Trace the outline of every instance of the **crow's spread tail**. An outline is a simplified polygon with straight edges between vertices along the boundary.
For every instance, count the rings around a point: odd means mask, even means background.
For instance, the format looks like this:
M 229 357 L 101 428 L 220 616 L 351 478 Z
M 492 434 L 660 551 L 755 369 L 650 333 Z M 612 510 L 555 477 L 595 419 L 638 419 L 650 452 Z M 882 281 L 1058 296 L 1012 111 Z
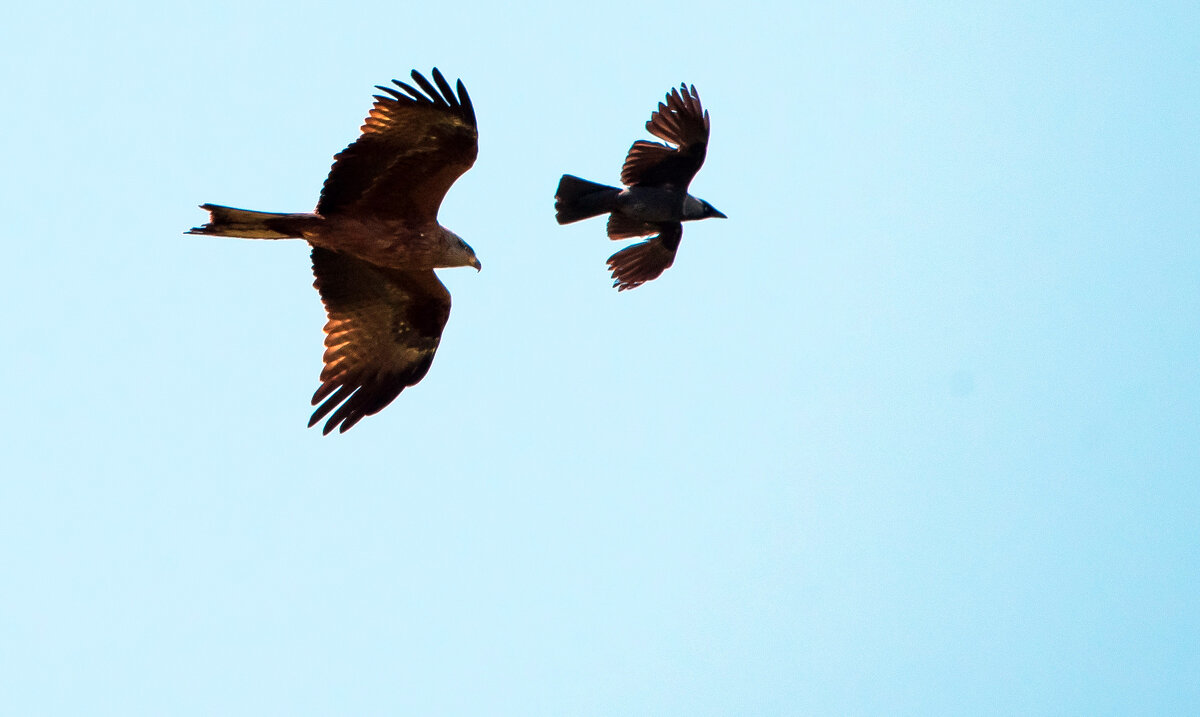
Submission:
M 192 234 L 213 235 L 234 237 L 272 239 L 301 238 L 304 229 L 321 220 L 318 216 L 311 214 L 289 214 L 253 211 L 211 204 L 204 204 L 200 207 L 210 212 L 210 221 L 202 226 L 193 228 L 187 233 Z
M 615 200 L 621 190 L 615 187 L 592 182 L 570 175 L 562 175 L 555 197 L 556 220 L 560 224 L 570 223 L 611 212 L 615 207 Z

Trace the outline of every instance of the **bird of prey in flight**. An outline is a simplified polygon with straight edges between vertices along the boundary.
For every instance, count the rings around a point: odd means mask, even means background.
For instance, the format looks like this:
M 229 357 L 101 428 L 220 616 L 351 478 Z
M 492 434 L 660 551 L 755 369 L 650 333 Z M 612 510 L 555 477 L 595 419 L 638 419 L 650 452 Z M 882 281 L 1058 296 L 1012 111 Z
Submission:
M 261 239 L 304 238 L 310 245 L 315 285 L 326 308 L 324 367 L 311 404 L 317 407 L 309 422 L 310 427 L 329 415 L 322 432 L 346 431 L 364 417 L 379 412 L 404 390 L 420 381 L 428 372 L 450 312 L 451 296 L 435 274 L 434 268 L 481 266 L 471 246 L 437 222 L 438 209 L 451 184 L 474 164 L 478 151 L 476 114 L 462 81 L 457 82 L 457 93 L 435 67 L 431 82 L 415 70 L 410 73 L 415 86 L 394 79 L 395 88 L 382 86 L 356 140 L 336 155 L 314 213 L 266 213 L 210 204 L 200 205 L 211 214 L 209 222 L 187 233 Z
M 688 194 L 688 186 L 704 162 L 710 129 L 709 113 L 703 110 L 695 86 L 681 85 L 680 89 L 672 89 L 645 125 L 648 132 L 670 144 L 638 140 L 631 146 L 621 171 L 620 181 L 628 188 L 622 189 L 588 181 L 572 175 L 562 175 L 555 197 L 556 219 L 560 225 L 608 213 L 607 234 L 611 240 L 654 235 L 649 239 L 616 252 L 607 261 L 618 291 L 635 288 L 661 275 L 672 264 L 682 237 L 682 221 L 727 217 L 707 202 Z

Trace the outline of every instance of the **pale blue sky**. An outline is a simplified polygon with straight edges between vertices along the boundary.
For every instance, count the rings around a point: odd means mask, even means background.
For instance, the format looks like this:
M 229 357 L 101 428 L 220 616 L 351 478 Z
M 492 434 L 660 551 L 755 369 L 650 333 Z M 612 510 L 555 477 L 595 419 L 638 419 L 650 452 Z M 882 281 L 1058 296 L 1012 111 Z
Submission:
M 729 715 L 1195 714 L 1200 711 L 1200 15 L 1196 3 L 590 3 L 410 5 L 367 1 L 350 6 L 254 3 L 67 5 L 12 8 L 3 26 L 3 221 L 9 337 L 2 357 L 10 410 L 0 421 L 0 713 L 15 715 Z M 442 271 L 455 305 L 437 358 L 426 380 L 341 437 L 304 429 L 320 365 L 323 316 L 303 244 L 185 236 L 206 201 L 279 212 L 311 210 L 333 155 L 355 138 L 375 85 L 435 65 L 470 88 L 480 123 L 480 160 L 450 191 L 440 219 L 474 246 L 485 269 Z M 688 225 L 677 263 L 658 281 L 622 295 L 609 288 L 602 221 L 555 226 L 551 195 L 563 171 L 610 183 L 656 102 L 680 80 L 695 84 L 712 116 L 712 145 L 692 189 L 730 217 Z

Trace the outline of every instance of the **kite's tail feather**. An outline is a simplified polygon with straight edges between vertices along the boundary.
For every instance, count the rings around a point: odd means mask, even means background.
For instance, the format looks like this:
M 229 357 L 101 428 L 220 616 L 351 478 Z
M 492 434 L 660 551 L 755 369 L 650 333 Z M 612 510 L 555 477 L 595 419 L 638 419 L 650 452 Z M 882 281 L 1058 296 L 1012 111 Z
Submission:
M 616 198 L 621 190 L 615 187 L 592 182 L 570 175 L 562 175 L 555 197 L 556 220 L 560 224 L 566 224 L 611 212 L 615 208 Z
M 210 221 L 202 226 L 193 228 L 187 233 L 192 234 L 214 235 L 234 237 L 270 239 L 301 238 L 304 230 L 321 221 L 316 214 L 289 214 L 253 211 L 211 204 L 204 204 L 200 207 L 210 212 Z

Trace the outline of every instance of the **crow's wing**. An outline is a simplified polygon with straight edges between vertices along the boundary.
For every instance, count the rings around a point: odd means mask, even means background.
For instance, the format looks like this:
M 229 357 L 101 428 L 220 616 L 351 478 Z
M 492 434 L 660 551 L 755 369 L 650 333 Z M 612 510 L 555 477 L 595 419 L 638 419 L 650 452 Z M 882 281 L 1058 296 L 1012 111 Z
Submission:
M 629 151 L 621 172 L 621 182 L 628 186 L 659 186 L 670 187 L 685 191 L 704 162 L 710 129 L 709 114 L 702 108 L 698 94 L 693 86 L 681 85 L 680 89 L 673 89 L 652 115 L 646 126 L 650 133 L 676 146 L 640 140 L 634 143 Z
M 614 280 L 613 286 L 622 291 L 635 288 L 646 282 L 656 278 L 672 265 L 682 237 L 682 224 L 677 222 L 660 226 L 660 233 L 646 241 L 632 245 L 612 255 L 607 262 Z

